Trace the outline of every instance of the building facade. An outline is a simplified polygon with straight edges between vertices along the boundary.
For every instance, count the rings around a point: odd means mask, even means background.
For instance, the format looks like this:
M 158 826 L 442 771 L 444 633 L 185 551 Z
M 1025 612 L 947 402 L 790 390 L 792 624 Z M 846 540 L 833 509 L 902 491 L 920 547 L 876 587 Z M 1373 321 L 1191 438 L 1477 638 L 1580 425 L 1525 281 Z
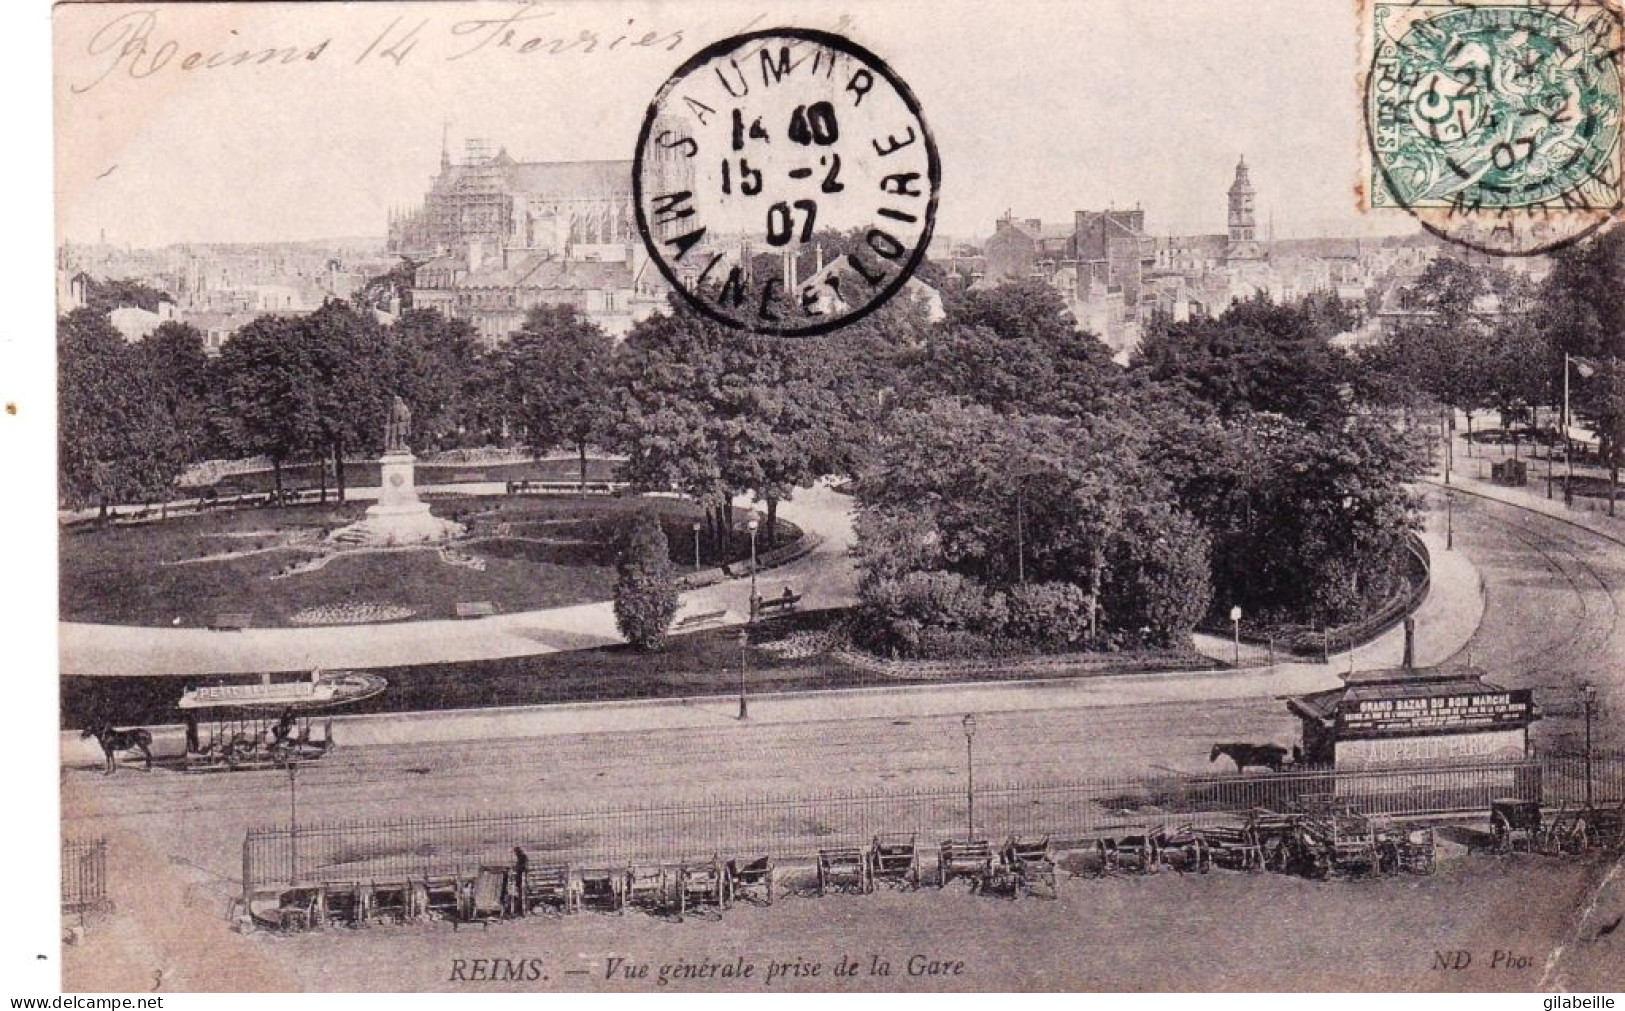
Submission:
M 496 344 L 519 327 L 531 307 L 568 304 L 615 336 L 623 335 L 638 321 L 665 305 L 667 287 L 648 257 L 637 232 L 632 197 L 632 162 L 624 161 L 520 162 L 487 140 L 470 139 L 460 163 L 443 146 L 440 167 L 419 207 L 390 214 L 387 251 L 419 262 L 412 290 L 412 305 L 470 321 L 488 343 Z

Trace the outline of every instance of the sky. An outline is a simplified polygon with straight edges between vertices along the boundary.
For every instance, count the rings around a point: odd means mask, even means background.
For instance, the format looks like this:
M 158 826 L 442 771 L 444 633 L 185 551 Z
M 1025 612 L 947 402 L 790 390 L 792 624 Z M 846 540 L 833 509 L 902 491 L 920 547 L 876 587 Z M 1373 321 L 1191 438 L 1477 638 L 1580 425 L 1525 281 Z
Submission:
M 938 233 L 959 237 L 986 236 L 1002 213 L 1064 223 L 1076 209 L 1143 206 L 1151 233 L 1217 232 L 1225 228 L 1225 192 L 1244 153 L 1258 194 L 1260 227 L 1281 236 L 1409 231 L 1409 221 L 1365 217 L 1355 208 L 1361 145 L 1356 6 L 1344 0 L 1081 0 L 1069 3 L 864 2 L 559 3 L 64 5 L 54 9 L 56 214 L 59 239 L 153 246 L 172 242 L 261 241 L 383 235 L 390 209 L 419 202 L 438 166 L 444 129 L 457 156 L 466 137 L 487 137 L 520 160 L 630 159 L 647 102 L 683 60 L 706 44 L 743 30 L 787 24 L 838 31 L 873 51 L 912 86 L 939 146 L 944 169 Z M 229 56 L 273 48 L 294 54 L 290 63 L 231 65 Z M 551 52 L 551 42 L 595 34 L 596 51 Z

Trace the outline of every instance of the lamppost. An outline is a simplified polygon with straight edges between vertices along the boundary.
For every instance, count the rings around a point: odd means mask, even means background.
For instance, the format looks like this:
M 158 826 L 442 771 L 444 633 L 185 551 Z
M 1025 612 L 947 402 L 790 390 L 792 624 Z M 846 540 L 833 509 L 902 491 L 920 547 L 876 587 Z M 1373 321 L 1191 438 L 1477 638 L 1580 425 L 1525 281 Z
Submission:
M 966 744 L 967 794 L 967 842 L 974 838 L 974 769 L 972 745 L 976 724 L 975 714 L 966 714 L 962 721 Z
M 752 625 L 756 619 L 758 608 L 757 583 L 757 541 L 758 521 L 754 516 L 748 521 L 747 526 L 750 536 L 751 551 L 750 614 L 750 621 Z
M 740 650 L 739 712 L 737 717 L 742 721 L 748 719 L 747 685 L 748 663 L 748 650 L 750 639 L 750 633 L 748 627 L 740 631 L 738 639 Z
M 1447 486 L 1451 484 L 1451 473 L 1453 457 L 1453 441 L 1452 432 L 1454 420 L 1453 411 L 1447 407 L 1441 409 L 1441 433 L 1444 443 L 1444 482 Z
M 290 795 L 290 885 L 297 885 L 299 881 L 298 875 L 299 853 L 298 843 L 297 792 L 296 783 L 298 764 L 296 760 L 289 760 L 287 764 Z
M 1453 492 L 1447 489 L 1445 494 L 1447 506 L 1447 550 L 1453 550 Z
M 694 560 L 695 572 L 698 573 L 701 567 L 701 551 L 700 536 L 702 525 L 699 521 L 695 521 L 690 525 L 693 533 L 694 549 Z
M 1240 659 L 1239 623 L 1242 617 L 1242 610 L 1238 604 L 1230 609 L 1229 616 L 1233 624 L 1234 642 L 1234 666 L 1239 667 Z
M 1583 688 L 1585 731 L 1585 797 L 1587 811 L 1591 810 L 1593 802 L 1593 766 L 1592 733 L 1593 718 L 1597 691 L 1595 685 L 1587 683 Z

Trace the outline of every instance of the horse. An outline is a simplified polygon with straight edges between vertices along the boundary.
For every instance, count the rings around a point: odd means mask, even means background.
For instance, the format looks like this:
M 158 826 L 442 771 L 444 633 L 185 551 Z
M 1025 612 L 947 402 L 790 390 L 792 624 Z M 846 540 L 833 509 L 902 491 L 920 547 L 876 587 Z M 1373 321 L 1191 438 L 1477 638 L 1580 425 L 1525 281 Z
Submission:
M 139 751 L 145 756 L 145 771 L 151 771 L 153 758 L 151 751 L 152 737 L 149 731 L 139 727 L 129 730 L 118 730 L 104 723 L 81 731 L 81 739 L 95 737 L 104 751 L 105 761 L 104 774 L 114 774 L 117 768 L 116 753 L 121 752 Z
M 1232 743 L 1215 743 L 1210 753 L 1210 763 L 1218 760 L 1221 755 L 1229 757 L 1235 764 L 1239 774 L 1249 767 L 1265 767 L 1276 773 L 1281 772 L 1288 755 L 1288 749 L 1274 744 Z

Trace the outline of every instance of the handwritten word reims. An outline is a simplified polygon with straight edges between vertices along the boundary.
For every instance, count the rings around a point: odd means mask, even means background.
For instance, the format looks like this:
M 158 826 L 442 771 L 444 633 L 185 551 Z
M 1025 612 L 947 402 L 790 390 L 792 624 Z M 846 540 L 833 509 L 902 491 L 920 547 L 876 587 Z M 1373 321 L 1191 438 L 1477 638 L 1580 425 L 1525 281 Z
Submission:
M 432 46 L 438 40 L 452 51 L 437 54 L 449 63 L 481 52 L 554 55 L 657 49 L 671 52 L 684 42 L 683 29 L 651 30 L 631 18 L 607 31 L 558 26 L 543 32 L 554 13 L 519 4 L 512 12 L 496 17 L 459 20 L 437 35 L 428 18 L 397 18 L 361 37 L 368 43 L 351 51 L 331 37 L 316 39 L 246 39 L 233 29 L 222 39 L 204 44 L 165 35 L 157 10 L 132 10 L 113 17 L 91 34 L 82 51 L 102 62 L 88 80 L 70 82 L 71 92 L 82 95 L 117 73 L 137 81 L 163 73 L 302 64 L 339 60 L 401 66 L 426 38 Z

